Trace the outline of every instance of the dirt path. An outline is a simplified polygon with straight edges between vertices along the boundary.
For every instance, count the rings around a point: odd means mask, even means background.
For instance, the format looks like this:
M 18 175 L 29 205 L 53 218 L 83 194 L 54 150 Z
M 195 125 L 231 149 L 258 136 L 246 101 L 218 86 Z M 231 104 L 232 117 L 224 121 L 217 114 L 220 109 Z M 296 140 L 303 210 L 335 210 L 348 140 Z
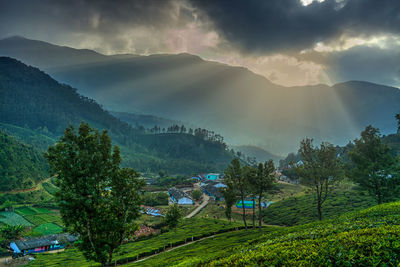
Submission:
M 39 189 L 42 183 L 49 181 L 52 178 L 56 176 L 52 176 L 38 182 L 34 187 L 26 189 L 21 189 L 9 191 L 4 192 L 0 192 L 0 194 L 15 194 L 29 192 L 35 191 Z
M 190 218 L 194 216 L 198 213 L 208 204 L 210 197 L 207 195 L 203 193 L 203 199 L 204 199 L 203 201 L 198 207 L 185 217 L 186 218 Z

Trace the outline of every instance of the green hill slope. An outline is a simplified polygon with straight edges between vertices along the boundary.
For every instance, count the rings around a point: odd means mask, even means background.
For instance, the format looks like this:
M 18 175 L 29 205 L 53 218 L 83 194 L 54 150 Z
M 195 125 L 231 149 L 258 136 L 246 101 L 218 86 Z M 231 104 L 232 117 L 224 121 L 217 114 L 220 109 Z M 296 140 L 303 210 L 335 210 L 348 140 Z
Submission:
M 39 181 L 47 177 L 48 177 L 48 166 L 46 161 L 41 153 L 32 147 L 17 141 L 16 139 L 0 130 L 0 191 L 5 191 L 23 189 L 29 188 Z
M 314 194 L 308 194 L 302 196 L 289 198 L 275 203 L 273 204 L 263 211 L 263 219 L 266 224 L 281 225 L 290 226 L 308 223 L 318 220 L 315 196 Z M 344 213 L 370 207 L 376 204 L 376 200 L 367 193 L 357 188 L 351 189 L 339 189 L 332 192 L 328 197 L 323 206 L 323 218 L 331 218 L 336 217 Z
M 46 149 L 51 139 L 56 140 L 69 124 L 77 125 L 84 120 L 96 128 L 108 130 L 114 142 L 121 147 L 125 165 L 133 167 L 140 171 L 157 172 L 162 169 L 171 173 L 189 174 L 196 172 L 205 172 L 209 169 L 221 171 L 226 167 L 232 157 L 223 143 L 210 141 L 206 139 L 186 134 L 180 134 L 150 135 L 116 118 L 103 109 L 100 105 L 93 100 L 78 94 L 74 88 L 59 83 L 43 72 L 36 68 L 30 67 L 14 59 L 0 56 L 0 127 L 4 128 L 10 133 L 31 144 L 36 146 L 42 150 Z

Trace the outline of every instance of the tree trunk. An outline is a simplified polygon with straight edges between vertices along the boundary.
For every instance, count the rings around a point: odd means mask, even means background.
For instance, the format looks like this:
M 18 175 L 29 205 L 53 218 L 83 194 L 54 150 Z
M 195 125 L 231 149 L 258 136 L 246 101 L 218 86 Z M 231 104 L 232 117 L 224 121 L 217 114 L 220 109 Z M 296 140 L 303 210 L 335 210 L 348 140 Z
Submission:
M 321 220 L 322 220 L 322 207 L 321 202 L 319 199 L 318 202 L 317 206 L 318 212 L 318 219 Z
M 114 248 L 111 247 L 109 253 L 109 265 L 113 264 L 112 263 L 113 253 Z
M 245 211 L 244 198 L 243 193 L 241 196 L 242 204 L 242 208 L 243 212 L 242 216 L 245 227 L 245 230 L 247 230 L 246 215 Z
M 253 216 L 252 221 L 253 225 L 253 229 L 255 229 L 255 199 L 254 201 L 255 196 L 253 196 L 253 208 L 252 206 L 253 212 Z
M 259 231 L 261 231 L 262 217 L 261 208 L 261 204 L 262 192 L 259 196 L 259 201 L 258 205 L 259 211 Z

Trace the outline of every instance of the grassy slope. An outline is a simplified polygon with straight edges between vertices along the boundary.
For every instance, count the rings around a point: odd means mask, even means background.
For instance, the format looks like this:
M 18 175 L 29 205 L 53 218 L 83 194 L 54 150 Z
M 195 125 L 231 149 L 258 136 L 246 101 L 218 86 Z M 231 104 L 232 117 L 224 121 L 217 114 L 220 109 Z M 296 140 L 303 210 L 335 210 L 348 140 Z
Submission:
M 282 225 L 290 226 L 312 222 L 318 219 L 315 200 L 315 196 L 312 194 L 308 194 L 302 196 L 289 198 L 275 203 L 263 211 L 264 215 L 264 222 L 267 224 Z M 353 188 L 348 189 L 339 189 L 331 193 L 323 205 L 323 218 L 331 218 L 347 212 L 369 207 L 376 204 L 376 200 L 363 191 Z
M 267 265 L 299 266 L 334 265 L 345 266 L 356 265 L 360 266 L 385 265 L 396 265 L 400 260 L 400 202 L 396 202 L 372 207 L 364 210 L 347 213 L 337 218 L 294 227 L 283 227 L 275 229 L 265 228 L 262 234 L 255 231 L 240 231 L 221 234 L 211 240 L 207 239 L 169 252 L 158 255 L 142 262 L 128 264 L 128 266 L 250 266 Z

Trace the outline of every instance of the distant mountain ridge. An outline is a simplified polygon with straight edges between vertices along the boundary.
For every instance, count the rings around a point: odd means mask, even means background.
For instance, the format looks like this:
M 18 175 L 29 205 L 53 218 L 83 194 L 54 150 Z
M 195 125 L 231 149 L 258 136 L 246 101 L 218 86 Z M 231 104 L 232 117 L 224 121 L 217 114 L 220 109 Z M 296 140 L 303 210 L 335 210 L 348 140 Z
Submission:
M 110 110 L 134 113 L 151 114 L 161 117 L 166 117 L 179 121 L 187 121 L 200 127 L 213 129 L 223 135 L 229 143 L 235 144 L 258 143 L 263 148 L 278 154 L 284 154 L 291 151 L 296 151 L 300 140 L 305 137 L 313 137 L 316 142 L 327 141 L 335 144 L 342 145 L 355 138 L 368 123 L 381 129 L 382 133 L 387 134 L 395 131 L 396 126 L 394 115 L 400 111 L 400 89 L 361 81 L 353 81 L 329 86 L 325 85 L 286 87 L 273 84 L 264 77 L 253 73 L 243 67 L 235 67 L 205 60 L 189 54 L 116 57 L 108 56 L 95 56 L 96 60 L 89 57 L 86 50 L 73 50 L 82 54 L 82 59 L 79 63 L 63 64 L 60 56 L 50 59 L 51 52 L 45 54 L 51 44 L 36 49 L 37 41 L 23 39 L 24 47 L 16 45 L 21 40 L 14 40 L 12 55 L 29 64 L 40 67 L 47 66 L 46 71 L 58 80 L 79 88 L 79 92 L 94 99 Z M 0 54 L 11 54 L 9 40 L 0 40 Z M 34 58 L 35 51 L 41 51 L 41 59 Z M 87 63 L 81 62 L 88 58 Z
M 254 157 L 256 158 L 258 162 L 264 162 L 269 160 L 273 160 L 275 163 L 277 165 L 282 157 L 271 153 L 268 151 L 262 148 L 256 146 L 250 145 L 238 145 L 240 146 L 235 146 L 231 147 L 236 151 L 239 151 L 245 155 L 246 156 L 250 157 Z

